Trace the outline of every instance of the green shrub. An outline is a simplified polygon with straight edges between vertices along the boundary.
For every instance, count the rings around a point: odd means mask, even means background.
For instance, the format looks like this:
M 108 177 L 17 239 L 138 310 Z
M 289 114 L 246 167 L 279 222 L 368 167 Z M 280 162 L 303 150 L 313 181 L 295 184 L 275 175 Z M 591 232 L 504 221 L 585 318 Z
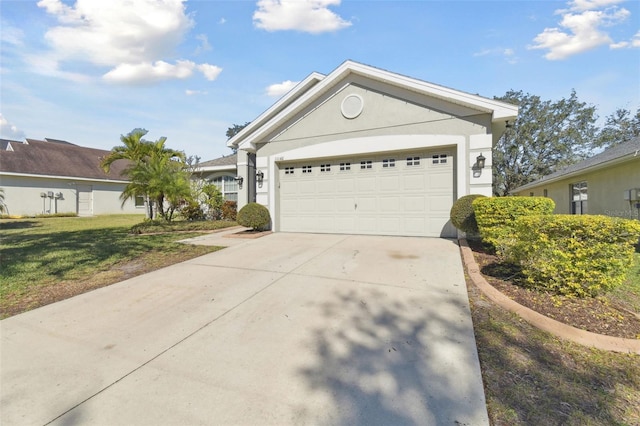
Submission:
M 548 215 L 552 213 L 555 207 L 555 203 L 551 199 L 543 197 L 482 197 L 474 200 L 472 204 L 480 233 L 483 241 L 493 246 L 497 255 L 504 258 L 509 257 L 509 250 L 516 243 L 515 220 L 520 217 L 534 215 Z
M 237 201 L 226 200 L 223 204 L 221 210 L 222 219 L 225 220 L 235 221 L 237 217 Z
M 519 240 L 512 252 L 516 260 L 522 268 L 527 284 L 535 288 L 563 295 L 584 297 L 595 296 L 603 291 L 607 291 L 623 283 L 627 272 L 632 264 L 636 244 L 640 235 L 640 222 L 604 216 L 578 215 L 547 215 L 522 217 L 516 221 L 516 230 Z
M 479 234 L 478 226 L 473 208 L 472 203 L 476 198 L 485 197 L 485 196 L 478 194 L 471 194 L 462 197 L 455 201 L 450 211 L 450 218 L 453 225 L 458 229 L 466 233 L 468 237 L 473 237 Z
M 202 220 L 206 217 L 201 207 L 199 202 L 195 200 L 188 200 L 180 209 L 180 213 L 183 218 L 190 221 L 197 220 Z
M 240 209 L 240 210 L 237 214 L 237 222 L 243 226 L 252 228 L 255 230 L 264 230 L 268 229 L 271 221 L 268 209 L 263 205 L 256 203 L 249 203 Z

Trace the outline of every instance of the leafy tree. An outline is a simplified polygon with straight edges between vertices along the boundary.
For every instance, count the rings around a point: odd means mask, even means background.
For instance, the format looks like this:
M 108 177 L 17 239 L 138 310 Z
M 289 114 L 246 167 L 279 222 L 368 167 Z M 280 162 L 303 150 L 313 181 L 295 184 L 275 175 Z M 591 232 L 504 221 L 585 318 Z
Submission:
M 230 139 L 240 132 L 242 130 L 248 125 L 251 123 L 246 121 L 243 125 L 235 124 L 227 129 L 226 135 L 228 139 Z
M 560 168 L 585 158 L 598 143 L 596 139 L 597 128 L 594 123 L 596 119 L 595 108 L 579 101 L 573 89 L 570 96 L 557 101 L 543 100 L 539 97 L 519 91 L 509 91 L 503 96 L 495 99 L 520 106 L 518 118 L 505 132 L 498 142 L 493 152 L 493 191 L 495 195 L 502 196 L 507 195 L 514 189 L 551 173 Z
M 611 147 L 634 138 L 640 136 L 640 108 L 638 108 L 634 117 L 629 110 L 623 109 L 618 109 L 612 114 L 606 118 L 605 124 L 598 137 L 599 144 L 605 147 Z

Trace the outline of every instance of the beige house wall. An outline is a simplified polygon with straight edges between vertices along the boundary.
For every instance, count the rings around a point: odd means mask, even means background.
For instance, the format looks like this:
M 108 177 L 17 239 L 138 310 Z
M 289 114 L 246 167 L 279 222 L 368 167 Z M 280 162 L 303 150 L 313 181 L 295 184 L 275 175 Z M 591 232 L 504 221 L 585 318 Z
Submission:
M 517 193 L 516 195 L 527 196 L 544 196 L 546 191 L 546 195 L 557 203 L 554 212 L 558 214 L 571 214 L 571 200 L 570 195 L 571 185 L 583 181 L 587 182 L 588 205 L 587 214 L 602 215 L 638 219 L 638 210 L 635 206 L 635 202 L 624 200 L 624 191 L 634 188 L 640 188 L 640 157 L 626 162 L 589 172 L 579 174 L 550 183 L 540 185 Z
M 5 202 L 9 215 L 31 216 L 42 214 L 67 213 L 78 213 L 77 190 L 77 185 L 90 186 L 92 190 L 92 209 L 94 215 L 111 214 L 125 214 L 145 213 L 144 207 L 135 207 L 134 201 L 128 200 L 122 207 L 122 202 L 119 198 L 126 184 L 117 182 L 107 182 L 84 180 L 61 179 L 41 177 L 2 175 L 0 179 L 0 187 L 4 190 Z M 42 198 L 41 193 L 47 193 L 54 192 L 54 198 Z M 60 198 L 55 198 L 55 194 L 62 194 Z

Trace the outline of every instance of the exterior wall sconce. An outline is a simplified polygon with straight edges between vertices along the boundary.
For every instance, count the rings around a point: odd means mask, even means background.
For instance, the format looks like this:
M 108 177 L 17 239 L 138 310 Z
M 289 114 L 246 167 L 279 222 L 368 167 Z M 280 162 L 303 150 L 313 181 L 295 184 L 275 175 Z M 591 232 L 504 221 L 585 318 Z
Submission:
M 241 190 L 243 183 L 243 177 L 241 176 L 237 176 L 233 179 L 236 180 L 238 183 L 238 185 Z
M 259 186 L 260 187 L 262 187 L 262 185 L 264 178 L 264 173 L 260 170 L 258 170 L 256 174 L 256 179 Z
M 478 178 L 482 175 L 482 170 L 485 166 L 485 162 L 486 158 L 481 154 L 476 158 L 476 162 L 472 165 L 473 178 Z

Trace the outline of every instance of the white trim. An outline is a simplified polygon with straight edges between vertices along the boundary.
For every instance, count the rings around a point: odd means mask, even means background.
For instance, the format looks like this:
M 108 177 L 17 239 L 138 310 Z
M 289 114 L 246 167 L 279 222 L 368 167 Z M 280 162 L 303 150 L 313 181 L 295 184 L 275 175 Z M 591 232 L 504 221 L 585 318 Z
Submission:
M 193 173 L 207 172 L 228 171 L 232 171 L 237 170 L 237 166 L 235 163 L 234 165 L 212 166 L 201 166 L 197 168 Z
M 368 66 L 351 61 L 346 61 L 325 78 L 313 85 L 304 85 L 300 84 L 254 122 L 229 141 L 228 146 L 236 146 L 240 149 L 253 152 L 256 148 L 255 144 L 275 129 L 277 125 L 290 119 L 298 112 L 328 91 L 339 81 L 349 75 L 354 74 L 393 85 L 428 96 L 440 99 L 476 110 L 492 114 L 492 122 L 496 122 L 516 118 L 518 110 L 517 106 L 467 93 Z
M 102 179 L 92 178 L 87 178 L 68 176 L 43 175 L 35 174 L 19 173 L 11 172 L 0 172 L 0 176 L 4 175 L 6 176 L 25 177 L 34 178 L 53 179 L 62 180 L 81 181 L 101 183 L 129 183 L 129 181 L 125 180 Z

